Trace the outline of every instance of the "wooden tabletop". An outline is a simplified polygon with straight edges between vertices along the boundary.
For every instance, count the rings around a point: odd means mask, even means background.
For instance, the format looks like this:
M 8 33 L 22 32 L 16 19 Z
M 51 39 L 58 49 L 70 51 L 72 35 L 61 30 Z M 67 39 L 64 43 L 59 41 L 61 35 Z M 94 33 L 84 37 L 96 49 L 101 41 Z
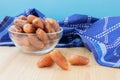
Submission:
M 118 68 L 112 68 L 101 66 L 98 64 L 96 62 L 94 58 L 92 53 L 87 50 L 87 49 L 82 47 L 78 48 L 58 48 L 62 53 L 65 57 L 69 58 L 71 56 L 69 55 L 73 55 L 77 54 L 85 56 L 89 58 L 90 59 L 90 63 L 88 65 L 84 66 L 73 66 L 69 65 L 69 70 L 63 70 L 55 64 L 51 67 L 47 68 L 38 68 L 36 64 L 40 56 L 36 55 L 25 54 L 16 49 L 16 47 L 0 47 L 0 80 L 120 80 L 120 69 Z

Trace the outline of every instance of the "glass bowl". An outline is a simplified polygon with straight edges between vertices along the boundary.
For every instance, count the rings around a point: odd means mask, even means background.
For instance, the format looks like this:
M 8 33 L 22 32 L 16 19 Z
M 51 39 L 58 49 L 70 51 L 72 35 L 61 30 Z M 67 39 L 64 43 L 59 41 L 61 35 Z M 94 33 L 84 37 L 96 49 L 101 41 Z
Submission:
M 14 42 L 15 46 L 23 52 L 25 53 L 38 54 L 45 54 L 53 50 L 56 46 L 61 38 L 63 34 L 63 30 L 60 26 L 60 31 L 51 33 L 46 33 L 49 38 L 50 38 L 49 41 L 41 41 L 37 36 L 35 33 L 24 33 L 16 32 L 12 31 L 11 27 L 7 30 L 9 31 L 9 35 L 12 41 Z

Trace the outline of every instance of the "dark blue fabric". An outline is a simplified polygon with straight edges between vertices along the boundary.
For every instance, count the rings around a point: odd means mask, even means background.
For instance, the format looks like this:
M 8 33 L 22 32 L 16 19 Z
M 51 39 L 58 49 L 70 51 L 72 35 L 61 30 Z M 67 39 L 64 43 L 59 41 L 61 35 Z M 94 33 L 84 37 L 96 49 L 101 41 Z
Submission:
M 14 46 L 14 44 L 11 40 L 8 34 L 8 29 L 10 25 L 12 25 L 14 18 L 15 17 L 6 16 L 2 22 L 0 24 L 0 46 Z
M 22 13 L 16 16 L 17 17 L 21 15 L 27 16 L 31 14 L 37 16 L 37 17 L 41 17 L 42 19 L 46 18 L 44 14 L 37 10 L 38 9 L 32 8 L 34 9 L 27 9 Z
M 77 14 L 73 14 L 73 15 L 67 17 L 63 20 L 59 21 L 58 22 L 63 29 L 63 34 L 62 38 L 56 47 L 77 47 L 84 46 L 92 52 L 95 58 L 98 63 L 99 64 L 104 66 L 113 67 L 118 67 L 120 68 L 120 32 L 120 16 L 114 17 L 107 17 L 100 19 L 96 18 L 86 15 Z M 29 16 L 27 15 L 31 14 L 35 15 L 44 19 L 47 17 L 39 11 L 35 9 L 27 9 L 22 13 L 14 17 L 6 16 L 2 22 L 0 24 L 0 46 L 14 46 L 14 44 L 10 39 L 8 34 L 8 30 L 9 26 L 13 24 L 13 20 L 19 16 L 22 15 Z
M 80 36 L 77 34 L 76 29 L 77 29 L 82 32 L 86 31 L 86 29 L 96 21 L 99 19 L 86 15 L 77 14 L 73 14 L 73 15 L 66 17 L 64 20 L 60 21 L 59 22 L 60 26 L 64 29 L 64 33 L 62 34 L 64 34 L 62 38 L 57 46 L 58 47 L 78 47 L 83 46 L 83 42 L 81 40 Z

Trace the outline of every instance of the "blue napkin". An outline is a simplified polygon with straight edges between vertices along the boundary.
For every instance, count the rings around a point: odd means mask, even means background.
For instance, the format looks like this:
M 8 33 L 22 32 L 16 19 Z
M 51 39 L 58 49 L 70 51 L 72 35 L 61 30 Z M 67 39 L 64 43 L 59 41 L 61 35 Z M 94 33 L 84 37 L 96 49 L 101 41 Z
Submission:
M 120 69 L 120 33 L 119 35 L 120 31 L 120 16 L 116 16 L 118 17 L 106 17 L 102 19 L 99 20 L 90 26 L 91 27 L 87 29 L 86 32 L 81 33 L 79 30 L 77 30 L 79 35 L 81 36 L 82 40 L 83 41 L 85 46 L 91 51 L 92 51 L 96 60 L 100 65 L 112 67 L 119 67 Z
M 80 30 L 82 32 L 86 31 L 86 29 L 92 25 L 92 24 L 98 20 L 98 19 L 87 15 L 75 14 L 72 15 L 67 17 L 63 20 L 61 21 L 59 21 L 60 26 L 64 29 L 63 35 L 64 34 L 62 38 L 57 46 L 58 47 L 78 47 L 83 46 L 83 43 L 79 35 L 77 34 L 76 29 Z
M 63 28 L 63 36 L 62 38 L 56 47 L 79 47 L 84 45 L 87 48 L 92 52 L 95 58 L 98 63 L 99 64 L 104 66 L 113 67 L 119 67 L 120 69 L 120 38 L 119 34 L 120 30 L 120 18 L 119 16 L 115 17 L 106 17 L 102 19 L 95 18 L 87 15 L 74 14 L 74 15 L 69 16 L 64 19 L 65 20 L 59 21 L 60 26 Z M 17 17 L 21 15 L 25 15 L 26 16 L 30 14 L 31 14 L 35 15 L 44 19 L 47 17 L 39 11 L 35 9 L 27 9 L 22 13 L 14 17 L 6 16 L 2 22 L 0 24 L 0 45 L 3 46 L 14 46 L 14 44 L 10 39 L 8 34 L 8 30 L 9 26 L 13 24 L 13 20 Z

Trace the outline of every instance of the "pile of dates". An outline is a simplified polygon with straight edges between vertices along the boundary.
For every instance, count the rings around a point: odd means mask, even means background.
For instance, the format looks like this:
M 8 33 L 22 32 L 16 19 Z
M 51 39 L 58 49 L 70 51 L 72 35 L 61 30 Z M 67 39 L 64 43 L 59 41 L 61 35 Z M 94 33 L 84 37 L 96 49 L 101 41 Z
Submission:
M 14 20 L 14 24 L 10 27 L 10 31 L 12 31 L 11 38 L 12 36 L 12 40 L 16 43 L 16 45 L 24 47 L 27 50 L 34 51 L 43 49 L 47 49 L 48 48 L 52 45 L 59 40 L 59 33 L 61 29 L 60 29 L 59 25 L 56 20 L 52 19 L 53 18 L 48 18 L 44 19 L 44 20 L 39 17 L 32 15 L 28 15 L 27 17 L 22 15 L 20 16 L 16 19 Z

